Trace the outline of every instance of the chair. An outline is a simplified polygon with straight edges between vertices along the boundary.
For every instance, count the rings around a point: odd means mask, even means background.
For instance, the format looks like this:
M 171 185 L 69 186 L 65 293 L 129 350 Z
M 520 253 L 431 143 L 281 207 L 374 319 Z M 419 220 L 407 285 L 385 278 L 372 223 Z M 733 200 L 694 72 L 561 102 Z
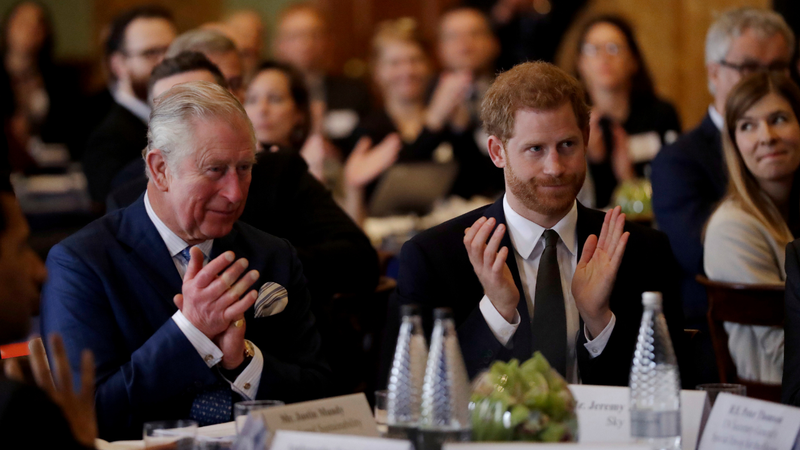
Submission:
M 712 281 L 699 274 L 695 279 L 706 288 L 708 299 L 708 315 L 709 329 L 715 353 L 721 383 L 737 383 L 746 386 L 748 397 L 780 402 L 781 394 L 781 385 L 769 384 L 739 378 L 728 348 L 728 335 L 722 322 L 732 322 L 736 324 L 780 327 L 784 327 L 784 287 L 771 285 L 758 285 L 735 283 L 727 283 Z

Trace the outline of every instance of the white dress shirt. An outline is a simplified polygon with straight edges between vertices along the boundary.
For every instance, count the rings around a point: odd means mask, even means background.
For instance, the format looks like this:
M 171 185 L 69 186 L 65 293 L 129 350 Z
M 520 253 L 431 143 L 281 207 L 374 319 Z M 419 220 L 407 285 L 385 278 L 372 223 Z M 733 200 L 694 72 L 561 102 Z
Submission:
M 218 346 L 198 329 L 178 310 L 171 318 L 185 335 L 209 368 L 213 367 L 222 360 L 223 353 Z M 255 354 L 248 365 L 233 382 L 227 380 L 231 385 L 231 389 L 249 400 L 255 399 L 258 389 L 263 368 L 263 356 L 259 348 L 253 344 Z M 144 200 L 146 212 L 164 241 L 181 278 L 185 276 L 186 266 L 179 255 L 188 245 L 162 222 L 152 208 L 149 198 L 149 192 L 146 192 Z M 209 261 L 209 257 L 213 244 L 213 240 L 208 240 L 197 245 L 205 257 L 204 264 Z
M 131 95 L 124 92 L 118 89 L 115 89 L 111 91 L 115 101 L 141 120 L 148 125 L 151 108 L 148 104 Z
M 578 216 L 576 201 L 571 210 L 552 229 L 557 232 L 560 238 L 557 247 L 557 256 L 565 306 L 567 325 L 567 381 L 571 383 L 579 383 L 576 346 L 580 324 L 580 316 L 571 289 L 572 279 L 577 266 L 578 256 L 577 222 Z M 503 204 L 507 228 L 512 245 L 524 293 L 524 297 L 532 322 L 533 318 L 536 279 L 540 260 L 545 244 L 543 234 L 546 229 L 523 217 L 511 208 L 505 196 Z M 498 311 L 485 294 L 479 305 L 482 314 L 494 336 L 505 346 L 510 341 L 520 324 L 519 312 L 515 313 L 514 320 L 510 324 Z M 615 326 L 616 318 L 612 312 L 612 318 L 603 331 L 592 339 L 584 325 L 584 332 L 587 342 L 584 344 L 592 359 L 602 353 Z
M 708 111 L 710 118 L 718 130 L 722 131 L 724 127 L 724 119 L 721 114 L 717 111 L 713 105 L 710 105 Z

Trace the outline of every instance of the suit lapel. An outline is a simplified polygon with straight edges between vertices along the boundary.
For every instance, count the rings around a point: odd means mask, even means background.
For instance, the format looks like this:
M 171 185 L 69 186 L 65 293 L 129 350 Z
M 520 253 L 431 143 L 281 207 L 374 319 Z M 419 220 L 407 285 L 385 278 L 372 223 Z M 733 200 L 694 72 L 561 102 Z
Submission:
M 174 295 L 181 292 L 182 281 L 164 242 L 145 210 L 143 194 L 129 207 L 122 212 L 123 215 L 117 237 L 119 241 L 131 248 L 130 259 L 125 265 L 129 270 L 138 271 L 141 276 L 156 292 L 157 296 L 144 295 L 140 297 L 145 309 L 150 310 L 160 311 L 169 315 L 173 314 L 176 308 L 172 301 Z
M 520 318 L 520 324 L 513 338 L 515 353 L 525 355 L 524 359 L 528 358 L 532 352 L 531 341 L 530 316 L 525 298 L 525 291 L 522 285 L 518 267 L 516 261 L 516 251 L 513 246 L 508 231 L 506 231 L 500 244 L 501 248 L 505 246 L 509 249 L 509 253 L 506 262 L 508 266 L 520 294 L 520 301 L 517 308 Z M 485 210 L 485 217 L 490 218 L 495 218 L 498 224 L 507 225 L 503 207 L 503 195 L 497 201 Z

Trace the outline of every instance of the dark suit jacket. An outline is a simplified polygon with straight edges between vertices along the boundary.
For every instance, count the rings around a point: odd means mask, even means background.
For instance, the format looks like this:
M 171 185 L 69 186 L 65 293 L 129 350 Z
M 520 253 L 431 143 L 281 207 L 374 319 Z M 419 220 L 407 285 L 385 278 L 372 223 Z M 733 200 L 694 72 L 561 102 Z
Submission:
M 784 368 L 782 386 L 782 403 L 800 407 L 800 240 L 796 240 L 787 245 L 786 250 L 785 268 L 786 272 L 785 301 L 785 307 L 786 311 L 784 328 L 785 332 L 784 363 Z
M 490 366 L 493 361 L 516 358 L 522 362 L 532 357 L 531 327 L 521 325 L 506 348 L 494 337 L 479 308 L 484 291 L 470 263 L 463 242 L 464 230 L 482 216 L 495 218 L 498 223 L 506 223 L 501 199 L 493 204 L 473 211 L 419 234 L 405 244 L 401 251 L 398 285 L 389 307 L 396 312 L 402 304 L 417 304 L 422 305 L 424 322 L 430 330 L 431 310 L 436 307 L 449 307 L 453 309 L 459 340 L 467 369 L 471 378 Z M 582 332 L 577 343 L 579 373 L 583 383 L 602 385 L 627 385 L 634 349 L 642 314 L 641 294 L 646 291 L 662 291 L 664 311 L 677 352 L 682 355 L 682 339 L 683 320 L 677 288 L 677 269 L 666 238 L 661 232 L 626 222 L 626 230 L 631 233 L 610 299 L 610 306 L 617 319 L 613 332 L 602 354 L 591 360 L 584 346 L 585 338 Z M 599 235 L 604 217 L 602 212 L 588 209 L 579 204 L 577 231 L 580 253 L 589 234 Z M 515 258 L 512 252 L 506 261 L 523 298 L 523 290 Z M 531 322 L 525 301 L 521 300 L 518 310 L 523 325 Z M 506 232 L 501 245 L 513 249 L 510 238 Z M 692 380 L 684 374 L 683 380 L 688 384 Z M 389 321 L 396 327 L 397 319 Z M 681 369 L 688 368 L 687 364 L 682 364 Z
M 92 199 L 97 202 L 104 202 L 111 189 L 111 182 L 115 175 L 134 159 L 141 158 L 141 153 L 147 144 L 147 124 L 121 105 L 115 103 L 105 119 L 95 131 L 91 133 L 86 146 L 83 162 L 83 169 L 87 178 L 89 191 Z
M 703 258 L 702 231 L 715 206 L 722 198 L 726 190 L 727 176 L 722 153 L 720 132 L 707 114 L 701 124 L 659 152 L 652 164 L 653 209 L 660 229 L 667 234 L 674 253 L 683 271 L 681 283 L 685 314 L 690 325 L 704 325 L 707 308 L 706 290 L 695 281 L 695 275 L 703 273 Z
M 296 249 L 314 299 L 328 298 L 335 293 L 362 293 L 374 291 L 379 277 L 379 267 L 377 254 L 365 234 L 336 203 L 328 190 L 309 174 L 305 161 L 294 152 L 284 150 L 275 153 L 265 152 L 260 153 L 252 174 L 252 180 L 245 209 L 240 220 L 272 235 L 287 239 Z M 129 205 L 147 188 L 143 162 L 140 158 L 123 170 L 117 178 L 126 175 L 129 180 L 109 196 L 107 205 L 110 211 Z
M 76 442 L 72 434 L 70 427 L 59 408 L 38 388 L 6 379 L 0 374 L 0 442 L 4 449 L 63 449 L 68 450 L 85 448 Z
M 132 206 L 105 216 L 53 247 L 46 262 L 50 278 L 43 289 L 41 313 L 43 335 L 58 331 L 63 336 L 75 378 L 79 379 L 81 349 L 88 348 L 94 352 L 96 365 L 96 403 L 100 436 L 107 440 L 139 437 L 144 421 L 187 418 L 195 395 L 201 390 L 221 382 L 216 370 L 210 369 L 171 318 L 177 310 L 172 298 L 181 291 L 182 281 L 164 243 L 146 212 L 142 195 Z M 310 309 L 310 300 L 299 260 L 289 242 L 259 231 L 238 221 L 230 234 L 214 241 L 211 259 L 228 250 L 249 260 L 251 269 L 259 269 L 260 279 L 253 285 L 256 289 L 271 280 L 287 288 L 289 301 L 285 310 L 270 317 L 254 318 L 253 307 L 246 313 L 247 325 L 246 337 L 259 347 L 264 357 L 264 366 L 257 395 L 258 399 L 276 399 L 293 402 L 325 396 L 330 372 L 320 356 L 320 340 Z

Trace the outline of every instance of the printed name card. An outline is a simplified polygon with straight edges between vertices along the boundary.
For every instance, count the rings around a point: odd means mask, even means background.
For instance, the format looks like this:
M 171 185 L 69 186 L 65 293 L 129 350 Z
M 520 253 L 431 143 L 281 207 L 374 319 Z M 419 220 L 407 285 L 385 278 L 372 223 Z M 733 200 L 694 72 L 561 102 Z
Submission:
M 413 450 L 410 441 L 354 436 L 350 436 L 282 430 L 277 432 L 271 446 L 271 450 L 372 450 L 376 449 L 391 450 Z
M 800 429 L 800 408 L 723 393 L 717 397 L 700 443 L 699 450 L 731 449 L 786 450 L 792 449 Z
M 594 386 L 589 385 L 568 385 L 577 403 L 576 411 L 578 418 L 580 443 L 628 443 L 633 442 L 630 431 L 630 389 L 626 387 Z M 702 424 L 709 413 L 705 392 L 684 390 L 681 393 L 681 444 L 683 450 L 695 450 Z
M 364 394 L 360 393 L 312 401 L 265 409 L 257 412 L 262 416 L 268 429 L 272 431 L 281 430 L 287 430 L 373 437 L 379 437 L 379 433 L 368 403 Z
M 634 444 L 567 444 L 562 443 L 552 444 L 528 443 L 517 442 L 503 443 L 445 443 L 441 450 L 491 450 L 495 449 L 510 450 L 613 450 L 650 450 L 650 447 L 646 445 Z

